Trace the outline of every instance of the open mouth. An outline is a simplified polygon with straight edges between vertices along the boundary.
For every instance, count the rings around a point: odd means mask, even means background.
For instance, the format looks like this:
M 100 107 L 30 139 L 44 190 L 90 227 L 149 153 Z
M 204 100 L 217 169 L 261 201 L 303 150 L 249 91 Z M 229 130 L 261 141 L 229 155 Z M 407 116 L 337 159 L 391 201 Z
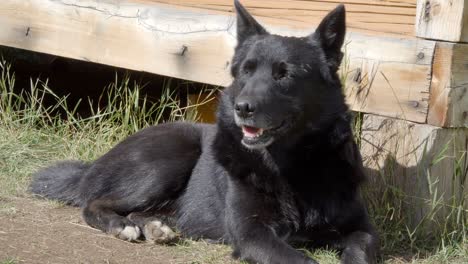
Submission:
M 248 148 L 252 149 L 265 147 L 272 143 L 274 141 L 273 140 L 272 136 L 268 133 L 269 131 L 262 128 L 260 128 L 249 126 L 243 125 L 242 127 L 241 125 L 243 135 L 242 142 L 242 144 Z
M 244 137 L 249 138 L 257 138 L 263 135 L 263 133 L 264 129 L 260 128 L 253 127 L 249 126 L 242 126 L 242 130 Z
M 274 141 L 274 137 L 275 133 L 283 127 L 284 123 L 279 126 L 274 128 L 265 129 L 267 128 L 261 128 L 245 125 L 241 125 L 243 135 L 242 144 L 251 149 L 265 147 L 269 145 Z

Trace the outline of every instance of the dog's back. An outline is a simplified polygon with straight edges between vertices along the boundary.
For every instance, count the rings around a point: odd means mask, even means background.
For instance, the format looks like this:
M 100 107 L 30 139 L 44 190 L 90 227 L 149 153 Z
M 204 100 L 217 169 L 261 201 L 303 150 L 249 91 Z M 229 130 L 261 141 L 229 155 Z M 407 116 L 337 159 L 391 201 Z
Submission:
M 107 199 L 109 207 L 113 207 L 112 203 L 117 203 L 121 199 L 125 199 L 126 206 L 119 206 L 123 214 L 131 212 L 139 208 L 159 207 L 168 202 L 169 197 L 164 197 L 164 193 L 171 197 L 185 188 L 193 168 L 198 160 L 201 153 L 204 130 L 208 132 L 214 130 L 214 126 L 188 123 L 167 123 L 147 128 L 129 137 L 117 145 L 104 155 L 92 163 L 86 163 L 79 161 L 63 161 L 34 173 L 30 188 L 32 192 L 40 196 L 61 201 L 71 205 L 80 206 L 86 206 L 91 201 L 98 199 Z M 140 199 L 141 195 L 146 196 L 145 200 Z

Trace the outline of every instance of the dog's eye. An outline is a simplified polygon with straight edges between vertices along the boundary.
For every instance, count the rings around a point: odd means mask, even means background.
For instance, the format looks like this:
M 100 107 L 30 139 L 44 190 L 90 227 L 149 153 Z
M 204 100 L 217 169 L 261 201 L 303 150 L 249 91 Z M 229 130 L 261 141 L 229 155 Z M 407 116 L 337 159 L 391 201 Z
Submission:
M 245 74 L 249 74 L 253 72 L 255 70 L 256 66 L 256 62 L 251 60 L 249 60 L 245 62 L 242 68 L 242 72 Z
M 287 68 L 287 64 L 284 62 L 280 62 L 280 63 L 273 65 L 272 74 L 273 78 L 278 81 L 285 78 L 289 76 L 289 73 Z

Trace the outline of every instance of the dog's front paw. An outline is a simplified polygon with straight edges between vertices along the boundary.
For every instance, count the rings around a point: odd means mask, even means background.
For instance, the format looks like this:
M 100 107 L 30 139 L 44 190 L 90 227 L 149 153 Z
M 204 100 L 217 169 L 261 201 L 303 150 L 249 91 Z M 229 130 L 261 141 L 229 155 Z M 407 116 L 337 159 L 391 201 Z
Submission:
M 168 226 L 162 223 L 162 222 L 158 220 L 154 220 L 149 222 L 144 226 L 143 233 L 146 239 L 146 240 L 155 242 L 156 243 L 168 243 L 172 242 L 177 238 L 177 234 Z
M 119 228 L 115 233 L 117 238 L 128 241 L 135 241 L 140 237 L 141 233 L 140 228 L 137 226 L 126 226 L 122 229 L 123 228 Z

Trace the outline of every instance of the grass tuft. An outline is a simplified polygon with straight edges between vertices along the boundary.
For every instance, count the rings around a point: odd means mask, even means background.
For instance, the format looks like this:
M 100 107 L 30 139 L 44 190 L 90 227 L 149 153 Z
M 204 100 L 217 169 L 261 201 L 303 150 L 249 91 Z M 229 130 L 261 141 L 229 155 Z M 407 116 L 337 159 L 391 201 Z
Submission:
M 171 79 L 167 80 L 162 90 L 162 95 L 157 102 L 150 102 L 141 92 L 141 86 L 137 83 L 130 83 L 130 76 L 125 76 L 121 80 L 116 76 L 115 81 L 106 88 L 99 100 L 97 109 L 92 107 L 93 103 L 89 98 L 87 103 L 82 101 L 72 106 L 67 104 L 67 97 L 59 97 L 47 86 L 47 81 L 31 80 L 29 88 L 23 90 L 19 93 L 15 93 L 15 78 L 10 66 L 4 61 L 0 61 L 0 150 L 0 181 L 3 185 L 0 189 L 0 196 L 17 195 L 23 195 L 32 172 L 53 161 L 64 159 L 78 159 L 86 161 L 92 160 L 104 153 L 117 143 L 129 135 L 146 127 L 166 121 L 174 121 L 179 120 L 196 121 L 199 117 L 195 107 L 213 99 L 215 90 L 209 90 L 209 97 L 199 97 L 201 101 L 191 102 L 182 108 L 182 100 L 171 85 Z M 78 104 L 88 104 L 92 115 L 82 119 L 76 112 Z M 52 98 L 54 103 L 49 105 L 44 103 L 45 98 Z
M 2 260 L 1 259 L 0 264 L 14 264 L 18 263 L 16 259 L 14 258 L 8 258 L 4 260 Z

